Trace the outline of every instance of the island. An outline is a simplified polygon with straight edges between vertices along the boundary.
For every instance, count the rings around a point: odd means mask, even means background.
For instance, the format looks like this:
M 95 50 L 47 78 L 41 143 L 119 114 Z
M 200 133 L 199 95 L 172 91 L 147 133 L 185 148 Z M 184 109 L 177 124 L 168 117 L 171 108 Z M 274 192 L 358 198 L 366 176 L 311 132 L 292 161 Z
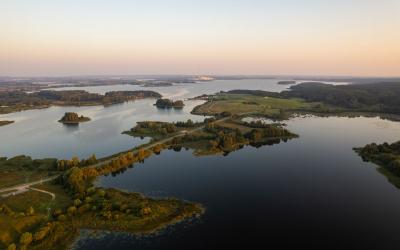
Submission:
M 150 98 L 162 98 L 161 94 L 153 91 L 146 91 L 142 90 L 134 91 L 114 91 L 108 92 L 103 95 L 88 92 L 81 90 L 65 90 L 59 91 L 43 90 L 38 92 L 28 93 L 21 91 L 16 91 L 0 92 L 0 114 L 5 114 L 25 110 L 44 108 L 47 108 L 51 106 L 80 106 L 111 105 L 139 99 Z
M 0 126 L 3 126 L 8 125 L 14 123 L 14 121 L 9 121 L 5 120 L 1 121 L 0 119 Z
M 78 124 L 82 122 L 85 122 L 90 121 L 90 118 L 86 117 L 82 116 L 84 115 L 79 116 L 77 113 L 71 112 L 66 112 L 62 118 L 58 121 L 64 124 Z
M 297 135 L 284 128 L 282 124 L 278 123 L 267 124 L 260 121 L 255 121 L 247 122 L 242 120 L 246 115 L 241 116 L 228 114 L 227 111 L 225 114 L 221 114 L 215 118 L 207 118 L 202 122 L 194 122 L 190 120 L 183 122 L 170 123 L 166 122 L 158 122 L 148 121 L 139 123 L 129 131 L 123 133 L 136 137 L 150 137 L 154 141 L 162 142 L 163 147 L 155 151 L 158 153 L 163 149 L 172 149 L 176 150 L 182 148 L 192 149 L 194 155 L 198 156 L 213 155 L 221 154 L 226 155 L 234 151 L 239 150 L 245 146 L 250 146 L 259 147 L 263 145 L 271 145 L 299 137 Z
M 182 100 L 172 101 L 174 100 L 166 99 L 158 99 L 154 105 L 158 108 L 162 108 L 164 109 L 168 108 L 181 109 L 184 107 L 184 104 Z
M 280 81 L 276 84 L 283 85 L 292 85 L 296 84 L 296 81 L 292 80 L 289 80 L 285 81 Z

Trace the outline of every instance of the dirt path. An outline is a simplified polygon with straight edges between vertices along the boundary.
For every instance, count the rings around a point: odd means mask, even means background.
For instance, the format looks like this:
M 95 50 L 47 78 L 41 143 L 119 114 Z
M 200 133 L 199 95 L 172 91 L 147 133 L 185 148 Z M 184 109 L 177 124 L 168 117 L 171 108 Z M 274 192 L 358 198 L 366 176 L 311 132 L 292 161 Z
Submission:
M 0 194 L 3 193 L 7 193 L 0 195 L 0 196 L 4 198 L 12 195 L 15 195 L 29 191 L 30 188 L 31 190 L 31 186 L 33 186 L 47 182 L 51 181 L 57 178 L 59 175 L 55 176 L 54 176 L 39 180 L 14 186 L 0 189 Z
M 35 188 L 30 187 L 29 189 L 32 190 L 39 192 L 41 192 L 49 195 L 53 198 L 51 199 L 54 200 L 56 196 L 54 193 L 48 191 Z

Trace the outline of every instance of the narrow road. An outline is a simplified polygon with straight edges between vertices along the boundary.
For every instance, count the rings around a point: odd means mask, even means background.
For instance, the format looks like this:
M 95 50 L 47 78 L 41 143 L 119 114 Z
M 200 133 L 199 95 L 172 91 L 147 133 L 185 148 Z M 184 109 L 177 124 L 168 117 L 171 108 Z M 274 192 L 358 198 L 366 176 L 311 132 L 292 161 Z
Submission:
M 52 196 L 52 199 L 55 199 L 55 194 L 44 190 L 37 189 L 31 187 L 33 186 L 54 180 L 61 175 L 56 175 L 54 176 L 31 182 L 0 189 L 0 197 L 4 198 L 13 195 L 15 195 L 26 192 L 30 190 L 46 193 Z M 159 144 L 163 144 L 175 138 L 183 136 L 186 134 L 194 133 L 195 132 L 204 129 L 205 125 L 198 127 L 187 131 L 187 130 L 182 131 L 174 135 L 161 140 L 159 140 L 138 149 L 133 150 L 130 152 L 137 153 L 141 149 L 148 150 Z M 113 160 L 119 158 L 118 157 L 111 158 L 107 160 L 99 162 L 93 165 L 86 167 L 88 168 L 97 167 L 109 163 Z M 232 117 L 225 117 L 215 121 L 213 122 L 216 123 L 224 121 Z M 1 194 L 5 192 L 7 194 Z
M 3 193 L 7 193 L 2 195 L 0 196 L 2 197 L 7 197 L 9 196 L 18 194 L 23 193 L 27 191 L 33 186 L 47 182 L 51 181 L 57 178 L 60 175 L 55 175 L 57 176 L 54 176 L 46 178 L 40 180 L 22 184 L 0 189 L 0 194 Z
M 193 129 L 186 131 L 188 130 L 181 131 L 177 134 L 173 135 L 161 140 L 156 141 L 150 144 L 131 151 L 131 152 L 136 153 L 140 150 L 139 149 L 147 150 L 152 148 L 159 144 L 163 144 L 175 138 L 183 136 L 186 134 L 194 133 L 194 132 L 202 130 L 205 126 L 204 125 Z M 87 168 L 97 167 L 102 165 L 110 163 L 113 160 L 118 159 L 118 156 L 116 156 L 116 157 L 108 159 L 109 160 L 102 161 L 90 166 L 87 166 Z M 224 121 L 232 117 L 225 117 L 215 121 L 213 122 L 216 123 Z

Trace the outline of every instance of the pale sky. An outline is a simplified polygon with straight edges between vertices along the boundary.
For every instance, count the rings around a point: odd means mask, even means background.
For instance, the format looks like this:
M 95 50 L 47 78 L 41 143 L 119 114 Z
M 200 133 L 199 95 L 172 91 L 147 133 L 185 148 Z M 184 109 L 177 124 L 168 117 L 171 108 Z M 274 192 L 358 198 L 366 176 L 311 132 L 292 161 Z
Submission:
M 378 76 L 400 76 L 400 0 L 207 0 L 0 0 L 0 75 L 21 76 L 39 76 L 117 74 L 266 74 L 337 75 Z

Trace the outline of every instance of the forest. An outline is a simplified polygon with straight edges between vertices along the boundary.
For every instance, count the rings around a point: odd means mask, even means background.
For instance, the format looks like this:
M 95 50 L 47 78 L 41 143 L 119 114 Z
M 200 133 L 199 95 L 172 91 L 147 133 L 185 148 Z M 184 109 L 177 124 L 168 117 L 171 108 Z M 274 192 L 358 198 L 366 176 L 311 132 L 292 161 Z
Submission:
M 339 85 L 332 85 L 320 83 L 304 83 L 290 87 L 290 91 L 283 91 L 280 95 L 285 98 L 301 98 L 309 102 L 321 102 L 325 104 L 331 105 L 350 110 L 394 114 L 400 114 L 400 83 L 382 82 L 383 83 L 365 84 Z

